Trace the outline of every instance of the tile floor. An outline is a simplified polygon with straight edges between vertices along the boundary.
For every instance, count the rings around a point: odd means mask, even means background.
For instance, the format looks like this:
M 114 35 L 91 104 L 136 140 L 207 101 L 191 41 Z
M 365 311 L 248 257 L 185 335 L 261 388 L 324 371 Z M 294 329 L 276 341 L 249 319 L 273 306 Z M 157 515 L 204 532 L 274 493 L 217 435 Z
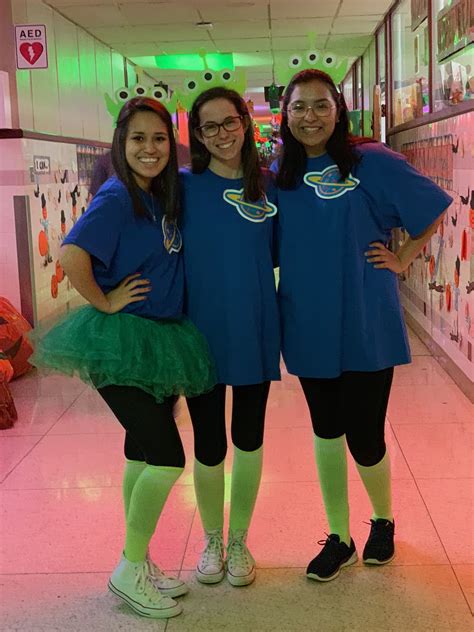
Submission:
M 190 580 L 191 592 L 183 598 L 184 614 L 167 622 L 138 618 L 106 591 L 107 578 L 121 550 L 123 531 L 121 499 L 121 430 L 100 398 L 79 382 L 58 377 L 40 378 L 33 373 L 11 384 L 20 418 L 14 428 L 0 433 L 0 630 L 7 632 L 98 632 L 115 630 L 185 632 L 410 631 L 443 631 L 466 632 L 474 628 L 473 407 L 416 336 L 411 334 L 413 365 L 397 369 L 388 415 L 387 437 L 393 465 L 394 500 L 397 522 L 397 558 L 384 568 L 366 568 L 360 563 L 345 570 L 337 580 L 324 585 L 305 579 L 304 567 L 319 549 L 317 543 L 326 529 L 312 454 L 312 440 L 306 407 L 296 380 L 289 375 L 272 387 L 268 410 L 264 476 L 248 543 L 260 566 L 256 583 L 249 587 L 235 590 L 225 582 L 214 587 L 196 584 L 192 570 L 203 542 L 192 486 L 192 434 L 185 404 L 180 405 L 179 422 L 188 459 L 186 472 L 172 492 L 151 547 L 153 554 L 163 567 Z M 369 505 L 355 469 L 349 468 L 353 537 L 361 550 L 368 531 Z

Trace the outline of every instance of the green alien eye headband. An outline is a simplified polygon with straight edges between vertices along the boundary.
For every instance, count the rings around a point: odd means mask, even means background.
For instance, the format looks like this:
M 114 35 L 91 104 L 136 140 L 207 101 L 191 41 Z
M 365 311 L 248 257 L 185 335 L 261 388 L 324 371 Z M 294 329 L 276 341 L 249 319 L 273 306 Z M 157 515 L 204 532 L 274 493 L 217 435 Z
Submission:
M 311 69 L 316 69 L 327 73 L 332 79 L 336 85 L 342 82 L 347 73 L 349 66 L 349 62 L 348 58 L 338 56 L 328 51 L 324 51 L 320 50 L 314 46 L 315 40 L 315 33 L 308 33 L 309 46 L 308 49 L 302 52 L 297 52 L 287 56 L 280 55 L 275 58 L 275 75 L 280 85 L 288 85 L 293 75 L 302 70 Z

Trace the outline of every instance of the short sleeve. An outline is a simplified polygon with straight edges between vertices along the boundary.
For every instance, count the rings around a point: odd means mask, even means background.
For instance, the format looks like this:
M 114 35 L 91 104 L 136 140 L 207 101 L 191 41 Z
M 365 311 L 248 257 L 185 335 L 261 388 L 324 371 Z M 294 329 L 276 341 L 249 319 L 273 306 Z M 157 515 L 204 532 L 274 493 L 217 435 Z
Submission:
M 111 191 L 102 189 L 93 199 L 87 211 L 75 224 L 64 240 L 64 244 L 75 244 L 99 260 L 108 268 L 116 251 L 122 230 L 126 221 L 126 206 L 122 197 Z
M 426 230 L 448 207 L 452 203 L 452 198 L 429 178 L 423 175 L 410 164 L 403 155 L 393 151 L 379 143 L 363 145 L 360 150 L 363 157 L 360 164 L 353 174 L 361 180 L 361 185 L 369 194 L 375 203 L 375 207 L 384 227 L 388 229 L 399 227 L 405 228 L 411 237 L 416 237 Z

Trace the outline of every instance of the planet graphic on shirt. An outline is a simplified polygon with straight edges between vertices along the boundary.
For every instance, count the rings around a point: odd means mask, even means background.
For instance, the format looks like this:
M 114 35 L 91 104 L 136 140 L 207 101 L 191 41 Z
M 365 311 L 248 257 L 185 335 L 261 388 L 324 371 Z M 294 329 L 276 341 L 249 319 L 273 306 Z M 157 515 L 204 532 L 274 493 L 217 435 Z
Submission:
M 248 202 L 243 199 L 243 189 L 238 190 L 226 189 L 223 194 L 224 200 L 235 207 L 241 216 L 250 221 L 259 223 L 264 221 L 269 217 L 274 216 L 277 212 L 277 207 L 273 204 L 269 202 L 266 196 L 257 202 Z
M 162 222 L 162 229 L 164 241 L 163 241 L 165 249 L 167 250 L 169 254 L 176 253 L 180 251 L 182 246 L 182 240 L 180 232 L 177 225 L 176 221 L 170 221 L 163 215 Z
M 317 196 L 323 199 L 330 199 L 342 196 L 346 193 L 355 189 L 361 182 L 350 174 L 343 182 L 338 168 L 335 164 L 319 172 L 309 172 L 305 174 L 304 179 L 305 184 L 314 188 Z

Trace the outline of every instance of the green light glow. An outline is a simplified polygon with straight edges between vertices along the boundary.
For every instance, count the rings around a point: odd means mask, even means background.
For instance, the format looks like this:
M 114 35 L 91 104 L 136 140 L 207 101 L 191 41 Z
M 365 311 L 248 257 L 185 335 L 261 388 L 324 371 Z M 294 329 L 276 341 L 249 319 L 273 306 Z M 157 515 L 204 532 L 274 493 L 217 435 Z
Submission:
M 143 68 L 151 67 L 155 67 L 156 66 L 155 61 L 155 56 L 132 56 L 131 59 L 133 63 Z
M 201 71 L 206 69 L 202 55 L 197 54 L 167 55 L 163 55 L 155 56 L 154 59 L 156 66 L 161 69 L 167 69 L 193 71 Z M 216 71 L 227 69 L 232 70 L 235 68 L 233 54 L 231 53 L 216 53 L 212 54 L 206 54 L 205 58 L 208 69 Z
M 265 66 L 272 65 L 272 58 L 270 53 L 257 53 L 253 54 L 241 53 L 234 53 L 233 57 L 236 66 L 241 67 L 252 67 Z

